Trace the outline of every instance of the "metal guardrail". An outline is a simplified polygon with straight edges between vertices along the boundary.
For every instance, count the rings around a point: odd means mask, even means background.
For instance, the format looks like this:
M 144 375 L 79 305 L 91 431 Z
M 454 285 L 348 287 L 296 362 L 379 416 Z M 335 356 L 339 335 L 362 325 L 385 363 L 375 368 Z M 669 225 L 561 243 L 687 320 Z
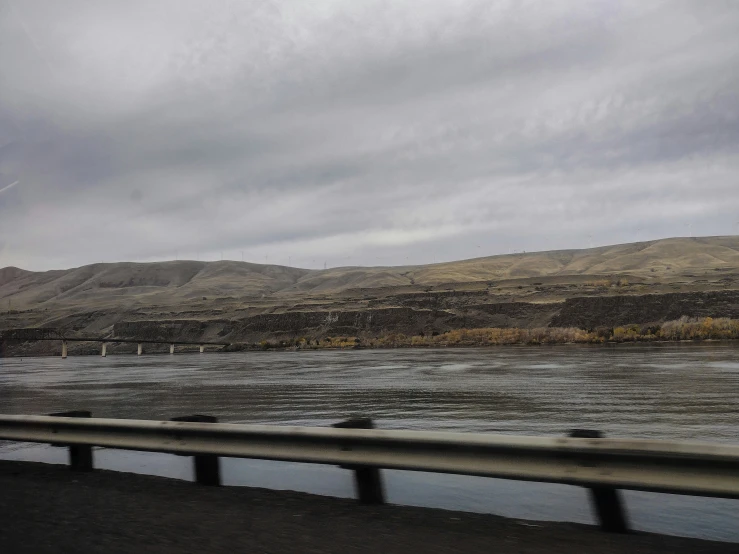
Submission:
M 265 459 L 338 465 L 351 469 L 381 468 L 458 474 L 583 486 L 592 489 L 601 525 L 609 530 L 626 530 L 626 520 L 618 497 L 603 492 L 624 489 L 739 499 L 739 447 L 714 444 L 596 438 L 542 438 L 499 435 L 344 428 L 321 428 L 166 421 L 103 419 L 65 417 L 0 415 L 0 439 L 70 445 L 85 445 L 186 455 Z

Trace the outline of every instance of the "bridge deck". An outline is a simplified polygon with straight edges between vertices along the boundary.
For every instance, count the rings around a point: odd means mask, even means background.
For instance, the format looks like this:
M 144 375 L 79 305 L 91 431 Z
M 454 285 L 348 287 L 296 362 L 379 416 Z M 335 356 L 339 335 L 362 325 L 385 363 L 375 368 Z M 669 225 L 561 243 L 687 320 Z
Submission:
M 147 344 L 165 344 L 186 345 L 227 346 L 231 343 L 224 342 L 192 341 L 187 341 L 160 339 L 139 339 L 117 338 L 83 337 L 65 337 L 55 339 L 51 338 L 35 339 L 40 341 L 51 340 L 64 340 L 68 342 L 87 342 L 124 343 Z
M 218 346 L 227 346 L 231 343 L 225 342 L 201 341 L 189 341 L 155 338 L 128 338 L 106 337 L 77 336 L 73 334 L 69 335 L 63 330 L 51 328 L 27 328 L 25 329 L 8 329 L 0 331 L 0 341 L 16 341 L 20 342 L 37 341 L 56 341 L 79 342 L 155 344 L 195 345 Z

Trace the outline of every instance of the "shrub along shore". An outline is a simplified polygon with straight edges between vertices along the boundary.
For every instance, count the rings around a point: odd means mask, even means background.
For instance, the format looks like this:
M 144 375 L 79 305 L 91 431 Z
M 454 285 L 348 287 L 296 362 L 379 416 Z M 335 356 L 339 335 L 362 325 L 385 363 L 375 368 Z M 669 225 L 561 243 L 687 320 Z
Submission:
M 349 336 L 327 337 L 315 339 L 299 338 L 292 341 L 261 341 L 259 345 L 262 349 L 283 348 L 313 349 L 336 348 L 384 348 L 417 347 L 481 346 L 504 345 L 579 344 L 595 344 L 637 342 L 728 340 L 739 339 L 739 320 L 724 318 L 690 318 L 684 317 L 678 320 L 655 324 L 640 325 L 636 324 L 614 327 L 600 327 L 589 330 L 574 328 L 548 327 L 531 329 L 517 328 L 487 328 L 461 329 L 440 333 L 409 335 L 394 333 L 374 338 L 366 338 Z

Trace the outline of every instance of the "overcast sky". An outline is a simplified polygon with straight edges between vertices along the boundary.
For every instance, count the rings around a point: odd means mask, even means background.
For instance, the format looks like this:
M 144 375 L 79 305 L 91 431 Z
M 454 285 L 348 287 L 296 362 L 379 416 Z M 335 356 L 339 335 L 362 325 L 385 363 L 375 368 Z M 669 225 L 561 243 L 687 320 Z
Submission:
M 153 1 L 0 0 L 0 264 L 39 270 L 125 260 L 231 259 L 309 267 L 424 263 L 519 251 L 584 247 L 672 236 L 739 234 L 739 2 L 714 0 L 676 2 L 429 0 L 161 0 Z

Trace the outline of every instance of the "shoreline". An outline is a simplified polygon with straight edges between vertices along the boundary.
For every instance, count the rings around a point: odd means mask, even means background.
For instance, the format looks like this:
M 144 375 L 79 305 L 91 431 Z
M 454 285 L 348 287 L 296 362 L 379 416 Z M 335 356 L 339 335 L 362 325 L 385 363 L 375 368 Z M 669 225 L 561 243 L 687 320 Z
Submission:
M 530 346 L 580 344 L 604 345 L 630 343 L 659 343 L 728 341 L 739 340 L 739 319 L 705 317 L 699 319 L 684 317 L 662 323 L 632 324 L 613 327 L 600 327 L 587 329 L 575 327 L 499 327 L 459 328 L 443 332 L 425 330 L 411 335 L 398 332 L 391 332 L 376 336 L 344 335 L 324 335 L 312 338 L 295 334 L 290 338 L 263 340 L 257 342 L 224 342 L 225 346 L 216 350 L 216 343 L 210 351 L 237 352 L 241 351 L 294 350 L 431 348 L 505 346 L 526 345 Z M 0 345 L 0 356 L 5 357 L 11 352 L 13 357 L 29 356 L 33 352 L 57 353 L 56 349 L 52 352 L 48 340 L 41 349 L 41 342 L 27 341 L 21 342 L 3 341 Z M 112 338 L 100 337 L 88 337 L 96 340 L 72 343 L 69 353 L 73 355 L 98 355 L 99 350 L 90 344 L 107 344 L 111 355 L 122 350 L 121 344 Z M 165 337 L 158 333 L 151 333 L 145 341 L 158 341 L 146 349 L 155 353 L 167 353 L 166 345 L 171 341 L 177 341 L 172 335 Z M 202 333 L 199 339 L 189 339 L 188 345 L 181 345 L 180 353 L 196 351 L 191 345 L 202 339 Z M 133 341 L 137 340 L 120 337 L 120 340 Z M 73 341 L 73 335 L 67 339 Z M 138 339 L 145 340 L 139 334 Z
M 205 354 L 221 353 L 227 354 L 277 352 L 289 352 L 350 351 L 362 350 L 366 351 L 409 350 L 413 349 L 430 350 L 465 349 L 479 348 L 484 349 L 519 347 L 535 348 L 548 347 L 587 346 L 597 348 L 640 345 L 668 345 L 739 344 L 739 339 L 693 339 L 691 340 L 650 340 L 593 342 L 552 342 L 535 344 L 527 343 L 475 344 L 430 345 L 424 344 L 391 346 L 313 347 L 296 347 L 292 346 L 267 348 L 251 347 L 240 349 L 226 349 L 206 351 Z M 0 360 L 15 358 L 60 358 L 59 353 L 53 354 L 8 354 L 0 356 Z M 101 357 L 99 351 L 77 353 L 70 351 L 69 357 Z M 109 350 L 107 357 L 138 357 L 135 352 L 116 353 Z M 142 356 L 170 356 L 169 350 L 163 350 L 154 352 L 146 352 Z M 198 350 L 176 352 L 176 355 L 201 354 Z
M 105 470 L 77 474 L 64 466 L 40 463 L 0 461 L 0 513 L 0 550 L 11 552 L 103 551 L 108 552 L 194 552 L 234 550 L 256 552 L 301 551 L 324 552 L 463 552 L 538 553 L 600 552 L 604 554 L 673 552 L 677 554 L 700 552 L 712 554 L 735 552 L 739 544 L 637 532 L 621 535 L 602 532 L 595 525 L 523 520 L 491 515 L 394 505 L 362 506 L 355 501 L 296 492 L 244 487 L 202 487 L 186 481 Z

